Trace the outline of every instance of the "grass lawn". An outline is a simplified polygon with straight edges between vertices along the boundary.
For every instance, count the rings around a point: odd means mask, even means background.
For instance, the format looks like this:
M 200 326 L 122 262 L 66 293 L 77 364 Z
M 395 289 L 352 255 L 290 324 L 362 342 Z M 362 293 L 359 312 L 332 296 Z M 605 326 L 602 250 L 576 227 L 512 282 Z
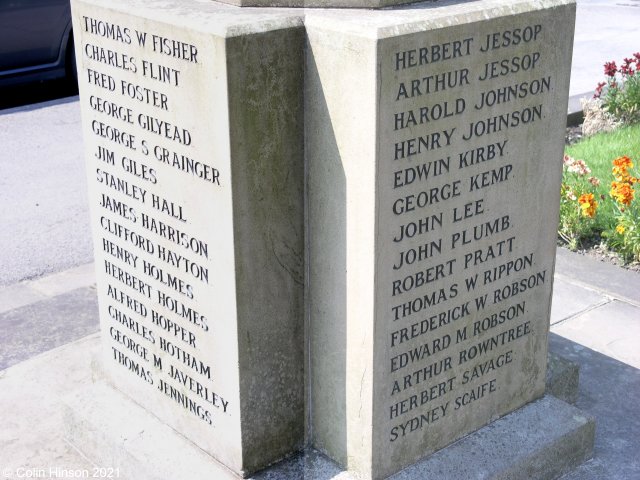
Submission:
M 610 133 L 603 133 L 587 138 L 571 146 L 566 147 L 565 153 L 577 159 L 583 159 L 592 170 L 592 174 L 602 180 L 609 179 L 609 183 L 613 178 L 611 174 L 611 162 L 616 158 L 625 155 L 631 158 L 637 166 L 640 162 L 640 124 L 624 127 Z

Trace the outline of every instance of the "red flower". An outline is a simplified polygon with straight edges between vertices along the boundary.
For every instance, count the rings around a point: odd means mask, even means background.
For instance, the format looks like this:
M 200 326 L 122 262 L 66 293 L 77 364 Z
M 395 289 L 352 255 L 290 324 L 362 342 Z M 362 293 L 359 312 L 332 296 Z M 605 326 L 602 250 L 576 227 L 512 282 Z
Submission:
M 604 82 L 599 82 L 597 86 L 595 91 L 594 98 L 600 98 L 602 91 L 603 87 L 607 84 Z
M 640 52 L 637 52 L 633 54 L 633 56 L 638 64 L 640 61 Z
M 604 72 L 606 76 L 613 77 L 617 72 L 617 67 L 615 61 L 611 61 L 613 62 L 606 62 L 604 65 Z
M 635 61 L 635 60 L 630 58 L 626 58 L 625 57 L 624 62 L 620 68 L 620 72 L 624 75 L 632 75 L 634 74 L 634 70 L 632 66 Z

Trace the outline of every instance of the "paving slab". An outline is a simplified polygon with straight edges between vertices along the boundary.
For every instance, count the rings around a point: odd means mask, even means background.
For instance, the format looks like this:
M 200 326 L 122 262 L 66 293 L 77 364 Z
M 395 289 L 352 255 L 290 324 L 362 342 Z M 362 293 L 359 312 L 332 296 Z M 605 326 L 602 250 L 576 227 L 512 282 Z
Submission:
M 611 302 L 583 313 L 569 320 L 552 326 L 551 331 L 570 340 L 634 367 L 640 369 L 640 307 L 623 302 L 615 300 Z
M 47 299 L 48 297 L 41 292 L 30 288 L 21 283 L 17 283 L 0 289 L 0 313 L 6 312 Z
M 565 279 L 556 277 L 554 280 L 551 316 L 551 325 L 556 324 L 581 313 L 605 304 L 611 301 L 611 298 L 604 295 L 598 291 L 581 285 L 577 285 Z
M 558 248 L 556 256 L 555 278 L 569 282 L 617 299 L 625 301 L 640 307 L 640 274 L 582 255 L 571 252 L 565 248 Z
M 29 287 L 49 297 L 52 297 L 79 288 L 96 284 L 95 265 L 93 262 L 50 275 L 39 278 L 27 283 Z
M 91 383 L 91 370 L 89 366 L 97 354 L 99 347 L 99 335 L 95 334 L 57 349 L 52 350 L 0 372 L 0 410 L 2 414 L 2 427 L 0 431 L 0 466 L 2 479 L 37 478 L 36 474 L 44 470 L 40 478 L 52 478 L 48 468 L 89 469 L 95 466 L 66 441 L 61 433 L 62 425 L 61 397 L 71 394 L 75 388 Z
M 94 263 L 89 263 L 50 275 L 40 277 L 36 279 L 22 281 L 15 284 L 3 287 L 0 286 L 0 314 L 5 312 L 41 301 L 76 289 L 90 286 L 96 284 L 95 275 Z

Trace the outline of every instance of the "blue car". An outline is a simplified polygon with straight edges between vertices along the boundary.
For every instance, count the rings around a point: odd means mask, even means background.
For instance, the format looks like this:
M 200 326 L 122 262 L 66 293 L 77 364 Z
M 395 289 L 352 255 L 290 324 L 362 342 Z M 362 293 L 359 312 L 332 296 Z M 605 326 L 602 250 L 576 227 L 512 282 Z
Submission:
M 73 40 L 69 0 L 0 0 L 0 86 L 4 86 L 36 80 L 48 80 L 68 76 L 75 77 L 75 58 L 73 50 Z

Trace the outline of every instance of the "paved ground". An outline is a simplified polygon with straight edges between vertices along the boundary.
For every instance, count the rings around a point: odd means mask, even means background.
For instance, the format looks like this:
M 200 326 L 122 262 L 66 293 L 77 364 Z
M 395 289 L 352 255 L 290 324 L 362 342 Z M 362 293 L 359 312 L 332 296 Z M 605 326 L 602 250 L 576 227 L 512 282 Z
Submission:
M 92 261 L 92 250 L 89 224 L 86 175 L 84 166 L 78 97 L 71 98 L 0 111 L 0 217 L 2 221 L 0 232 L 0 262 L 2 266 L 0 285 L 10 285 L 22 280 L 60 271 Z

